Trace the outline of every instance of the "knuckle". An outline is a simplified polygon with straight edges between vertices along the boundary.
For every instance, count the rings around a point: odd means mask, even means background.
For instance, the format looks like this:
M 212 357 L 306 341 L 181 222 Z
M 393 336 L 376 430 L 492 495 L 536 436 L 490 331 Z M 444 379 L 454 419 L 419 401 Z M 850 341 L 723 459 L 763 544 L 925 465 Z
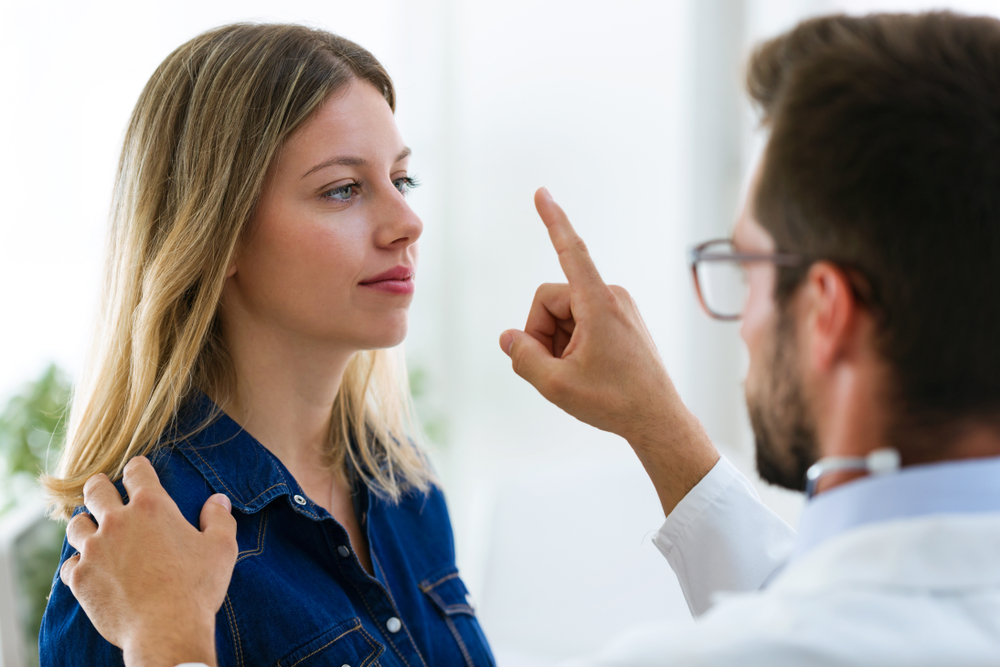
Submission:
M 105 533 L 110 532 L 115 532 L 119 530 L 121 522 L 121 518 L 117 512 L 107 512 L 102 517 L 100 525 L 100 530 Z
M 79 586 L 79 584 L 89 578 L 92 568 L 89 560 L 83 560 L 82 555 L 77 558 L 77 561 L 71 572 L 71 577 L 74 586 Z
M 523 377 L 523 368 L 524 364 L 523 359 L 523 352 L 522 347 L 519 343 L 519 341 L 515 339 L 510 348 L 510 357 L 512 365 L 512 368 L 516 374 Z
M 603 301 L 605 302 L 605 306 L 614 312 L 618 312 L 621 308 L 622 303 L 625 298 L 631 298 L 623 288 L 616 289 L 615 286 L 607 286 L 603 291 Z
M 138 510 L 147 511 L 154 508 L 156 499 L 154 495 L 150 493 L 147 489 L 139 488 L 129 495 L 129 504 L 133 506 Z
M 558 375 L 547 378 L 545 385 L 545 393 L 550 400 L 557 404 L 564 402 L 568 394 L 570 386 L 563 377 Z
M 74 536 L 82 535 L 87 526 L 86 525 L 86 521 L 91 523 L 94 521 L 88 513 L 81 513 L 72 518 L 67 525 L 67 534 Z
M 123 475 L 127 475 L 135 472 L 136 470 L 149 464 L 148 460 L 142 456 L 136 456 L 129 460 L 123 468 Z
M 83 488 L 83 492 L 85 496 L 93 493 L 98 486 L 107 481 L 109 481 L 108 477 L 103 473 L 99 473 L 90 477 L 85 483 Z
M 222 550 L 227 559 L 231 561 L 235 561 L 238 555 L 238 543 L 234 536 L 227 536 L 222 545 Z

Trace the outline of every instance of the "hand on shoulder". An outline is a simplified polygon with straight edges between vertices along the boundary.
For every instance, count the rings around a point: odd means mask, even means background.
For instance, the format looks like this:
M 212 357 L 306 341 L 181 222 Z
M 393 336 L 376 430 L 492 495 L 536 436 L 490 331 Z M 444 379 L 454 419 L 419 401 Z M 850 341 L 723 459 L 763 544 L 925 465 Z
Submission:
M 133 458 L 124 469 L 123 483 L 129 494 L 129 504 L 123 504 L 120 495 L 106 475 L 95 475 L 84 487 L 84 502 L 90 514 L 78 514 L 67 526 L 67 541 L 80 553 L 64 562 L 59 576 L 70 589 L 102 637 L 123 649 L 128 667 L 170 667 L 190 660 L 215 665 L 214 633 L 215 617 L 224 600 L 237 555 L 236 528 L 229 501 L 223 494 L 210 497 L 200 513 L 201 531 L 190 524 L 160 484 L 155 471 L 146 457 Z

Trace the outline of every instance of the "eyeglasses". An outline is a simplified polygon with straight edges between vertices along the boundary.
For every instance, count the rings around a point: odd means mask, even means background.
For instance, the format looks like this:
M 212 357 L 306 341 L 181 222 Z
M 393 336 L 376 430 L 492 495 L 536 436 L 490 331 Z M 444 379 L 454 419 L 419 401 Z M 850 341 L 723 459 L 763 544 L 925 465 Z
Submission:
M 703 243 L 689 250 L 689 259 L 696 292 L 702 307 L 709 316 L 719 320 L 734 321 L 741 318 L 748 293 L 746 264 L 752 262 L 769 262 L 779 266 L 799 266 L 806 260 L 799 255 L 779 253 L 737 253 L 730 239 L 715 239 Z

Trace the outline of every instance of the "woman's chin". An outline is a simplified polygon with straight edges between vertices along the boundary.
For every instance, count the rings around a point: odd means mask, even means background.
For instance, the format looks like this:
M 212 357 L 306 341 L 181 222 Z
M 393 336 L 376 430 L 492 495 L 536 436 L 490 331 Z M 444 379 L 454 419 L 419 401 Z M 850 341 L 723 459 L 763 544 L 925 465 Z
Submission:
M 383 349 L 395 347 L 403 343 L 408 331 L 407 323 L 405 322 L 391 327 L 386 327 L 378 331 L 368 331 L 364 337 L 362 349 Z

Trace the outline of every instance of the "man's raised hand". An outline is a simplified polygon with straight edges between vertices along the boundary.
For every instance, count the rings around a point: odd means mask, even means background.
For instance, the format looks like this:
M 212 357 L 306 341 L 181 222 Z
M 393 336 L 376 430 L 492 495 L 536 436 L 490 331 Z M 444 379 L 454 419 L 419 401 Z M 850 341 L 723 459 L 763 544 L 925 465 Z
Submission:
M 568 283 L 541 285 L 537 291 L 523 331 L 509 329 L 500 336 L 500 346 L 511 359 L 513 370 L 535 387 L 545 398 L 583 422 L 624 437 L 632 445 L 654 483 L 666 513 L 709 471 L 719 457 L 697 420 L 681 402 L 633 299 L 622 287 L 605 285 L 584 243 L 546 189 L 536 191 L 535 206 L 545 225 Z

